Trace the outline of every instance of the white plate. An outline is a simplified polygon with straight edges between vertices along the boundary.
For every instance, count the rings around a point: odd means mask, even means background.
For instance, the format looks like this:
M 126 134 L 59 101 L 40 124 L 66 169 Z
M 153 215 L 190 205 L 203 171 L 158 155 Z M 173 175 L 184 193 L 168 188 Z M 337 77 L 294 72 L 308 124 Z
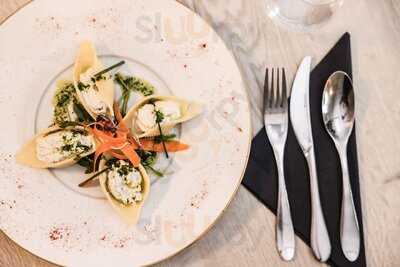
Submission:
M 248 157 L 251 137 L 249 105 L 240 73 L 233 58 L 223 43 L 206 23 L 189 10 L 174 1 L 144 0 L 71 0 L 65 1 L 35 0 L 7 20 L 0 28 L 0 118 L 3 125 L 0 132 L 0 167 L 1 175 L 0 198 L 0 227 L 7 235 L 24 248 L 41 257 L 57 264 L 71 266 L 132 266 L 152 264 L 172 256 L 198 239 L 212 226 L 230 202 L 240 184 Z M 68 69 L 74 60 L 78 46 L 83 39 L 93 41 L 100 55 L 107 61 L 116 61 L 115 57 L 129 59 L 129 64 L 125 67 L 155 84 L 160 93 L 170 92 L 175 95 L 204 103 L 205 111 L 201 117 L 183 125 L 180 131 L 181 139 L 191 145 L 191 150 L 175 154 L 172 165 L 168 167 L 168 176 L 154 182 L 140 221 L 136 227 L 126 227 L 95 188 L 88 191 L 76 189 L 76 182 L 81 181 L 80 171 L 51 172 L 44 170 L 35 170 L 16 165 L 14 156 L 19 147 L 40 128 L 45 127 L 50 121 L 51 109 L 46 107 L 54 88 L 54 80 L 61 75 L 68 75 Z

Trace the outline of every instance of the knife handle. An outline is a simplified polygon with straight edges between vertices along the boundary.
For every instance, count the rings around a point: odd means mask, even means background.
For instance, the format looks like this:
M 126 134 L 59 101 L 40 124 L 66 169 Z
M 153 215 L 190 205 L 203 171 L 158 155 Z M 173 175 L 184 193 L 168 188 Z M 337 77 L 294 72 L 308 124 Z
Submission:
M 311 222 L 311 232 L 310 236 L 312 249 L 316 258 L 322 262 L 324 262 L 329 258 L 331 251 L 331 245 L 324 218 L 319 193 L 317 173 L 314 149 L 310 148 L 305 154 L 308 163 L 310 176 L 311 202 L 312 215 Z

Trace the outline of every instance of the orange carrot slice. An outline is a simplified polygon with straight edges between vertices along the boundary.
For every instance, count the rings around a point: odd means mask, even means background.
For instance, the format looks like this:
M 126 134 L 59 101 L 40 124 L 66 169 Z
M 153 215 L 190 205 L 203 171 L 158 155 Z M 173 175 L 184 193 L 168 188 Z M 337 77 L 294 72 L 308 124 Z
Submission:
M 129 160 L 133 165 L 134 167 L 138 167 L 140 164 L 141 159 L 140 158 L 136 152 L 133 146 L 132 145 L 128 145 L 122 148 L 121 149 L 121 150 L 123 153 Z
M 96 148 L 94 160 L 94 164 L 98 163 L 97 162 L 98 157 L 102 154 L 110 150 L 110 145 L 106 143 L 102 143 L 99 147 Z
M 143 150 L 149 151 L 162 152 L 164 151 L 163 144 L 161 143 L 155 143 L 154 140 L 145 139 L 141 139 L 143 140 L 140 140 L 142 147 Z M 166 141 L 165 144 L 166 150 L 169 152 L 176 152 L 186 150 L 189 148 L 189 145 L 182 143 L 178 141 Z

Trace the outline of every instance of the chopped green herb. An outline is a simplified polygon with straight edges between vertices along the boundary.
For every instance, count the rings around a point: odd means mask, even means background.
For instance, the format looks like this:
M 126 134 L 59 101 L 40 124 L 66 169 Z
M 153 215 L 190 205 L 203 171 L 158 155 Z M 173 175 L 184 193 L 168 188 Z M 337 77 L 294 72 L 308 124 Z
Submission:
M 143 167 L 151 171 L 156 175 L 159 177 L 163 177 L 164 176 L 163 173 L 157 170 L 153 167 L 156 161 L 157 157 L 157 153 L 153 151 L 145 151 L 140 149 L 136 150 L 136 151 L 141 159 L 141 163 Z
M 130 165 L 123 165 L 119 167 L 118 171 L 119 175 L 123 176 L 127 176 L 129 173 L 133 171 L 133 167 Z
M 155 111 L 156 119 L 156 123 L 158 123 L 158 124 L 162 122 L 164 119 L 164 115 L 161 111 L 157 110 Z
M 99 75 L 101 76 L 97 76 L 95 79 L 95 81 L 106 80 L 107 80 L 107 77 L 104 75 Z
M 111 168 L 113 166 L 119 167 L 120 164 L 118 159 L 116 158 L 112 158 L 106 161 L 106 166 Z
M 73 120 L 69 112 L 70 105 L 75 101 L 76 101 L 75 93 L 75 89 L 72 83 L 70 82 L 60 82 L 57 89 L 53 99 L 54 110 L 53 115 L 55 124 L 60 124 L 65 121 L 69 121 Z
M 169 158 L 168 152 L 166 148 L 164 137 L 162 130 L 161 123 L 164 119 L 164 115 L 161 111 L 157 110 L 155 110 L 156 120 L 157 125 L 159 130 L 160 136 L 159 134 L 163 147 L 166 158 Z M 154 103 L 151 104 L 155 105 Z
M 154 94 L 154 92 L 155 88 L 149 83 L 148 82 L 136 77 L 130 76 L 125 76 L 125 78 L 124 80 L 127 86 L 133 90 L 137 91 L 141 93 L 145 96 L 148 96 Z
M 86 174 L 91 173 L 93 172 L 94 158 L 94 154 L 92 154 L 86 157 L 78 158 L 77 164 L 85 168 L 86 168 L 85 171 Z
M 77 145 L 75 146 L 78 148 L 83 152 L 86 152 L 90 150 L 91 148 L 91 146 L 89 146 L 85 145 L 78 141 Z
M 157 153 L 153 151 L 146 151 L 141 149 L 137 149 L 136 152 L 139 156 L 141 158 L 141 162 L 143 166 L 150 166 L 154 165 L 156 161 Z
M 84 83 L 80 82 L 78 82 L 78 89 L 81 91 L 83 91 L 89 88 L 91 86 L 89 85 L 85 85 Z
M 61 149 L 62 151 L 66 151 L 67 152 L 72 150 L 73 146 L 72 144 L 66 144 L 62 146 Z
M 60 107 L 65 105 L 69 103 L 71 99 L 71 95 L 66 93 L 67 92 L 65 92 L 61 94 L 60 93 L 59 98 L 56 105 Z

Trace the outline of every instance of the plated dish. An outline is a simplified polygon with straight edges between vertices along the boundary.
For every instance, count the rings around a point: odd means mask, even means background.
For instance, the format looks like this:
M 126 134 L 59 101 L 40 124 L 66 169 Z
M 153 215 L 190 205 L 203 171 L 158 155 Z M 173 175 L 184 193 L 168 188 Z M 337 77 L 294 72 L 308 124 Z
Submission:
M 37 256 L 62 266 L 136 266 L 151 265 L 174 255 L 199 239 L 212 227 L 227 207 L 240 185 L 248 158 L 251 138 L 250 109 L 240 72 L 231 53 L 209 25 L 191 11 L 175 1 L 143 0 L 86 0 L 83 5 L 81 0 L 60 1 L 46 0 L 34 0 L 0 25 L 0 119 L 7 124 L 7 131 L 0 132 L 0 174 L 2 181 L 0 188 L 0 229 L 15 243 Z M 101 185 L 106 185 L 106 175 L 120 182 L 118 169 L 130 176 L 132 181 L 128 191 L 131 200 L 141 199 L 132 193 L 138 190 L 138 177 L 145 181 L 142 168 L 126 168 L 127 159 L 113 158 L 112 153 L 122 154 L 119 150 L 109 150 L 98 158 L 98 168 L 111 168 L 80 187 L 82 183 L 93 175 L 91 160 L 77 160 L 64 154 L 58 155 L 65 167 L 50 167 L 39 160 L 29 164 L 40 164 L 42 168 L 33 168 L 16 162 L 16 153 L 35 137 L 46 132 L 57 119 L 57 126 L 65 121 L 75 121 L 83 115 L 97 124 L 82 129 L 102 135 L 101 126 L 110 126 L 107 119 L 96 122 L 92 115 L 98 111 L 105 112 L 106 117 L 117 117 L 113 101 L 118 101 L 120 113 L 126 126 L 143 147 L 150 145 L 154 151 L 146 151 L 144 155 L 137 153 L 150 182 L 148 195 L 140 183 L 143 202 L 136 222 L 130 215 L 127 221 L 123 212 L 116 210 L 113 199 L 108 200 Z M 68 96 L 75 93 L 74 72 L 80 45 L 83 40 L 90 40 L 96 49 L 100 72 L 120 62 L 126 62 L 107 73 L 113 75 L 113 100 L 105 94 L 103 103 L 77 109 L 75 103 L 83 105 L 81 98 Z M 179 141 L 178 152 L 169 151 L 167 160 L 162 143 L 153 143 L 157 130 L 147 112 L 153 110 L 149 102 L 171 100 L 201 103 L 201 114 L 169 129 L 171 123 L 165 123 L 166 136 L 176 134 L 172 140 Z M 77 126 L 72 124 L 58 133 L 68 139 L 85 139 L 81 146 L 69 146 L 72 153 L 85 157 L 83 150 L 90 155 L 100 147 L 99 138 L 89 133 L 69 131 Z M 135 83 L 138 90 L 131 93 L 128 101 L 119 101 L 124 93 L 116 79 L 120 79 L 127 83 Z M 168 116 L 175 124 L 176 108 L 165 106 L 173 112 Z M 140 117 L 131 112 L 135 106 L 143 106 Z M 114 121 L 117 133 L 124 139 L 124 130 Z M 88 92 L 83 100 L 93 104 L 92 93 Z M 191 31 L 190 23 L 195 23 L 194 29 L 204 29 L 198 34 Z M 132 129 L 132 123 L 140 118 L 141 125 Z M 148 23 L 145 28 L 134 26 L 143 21 Z M 198 105 L 190 105 L 189 112 L 196 111 Z M 37 149 L 35 141 L 30 156 Z M 106 135 L 101 137 L 107 142 L 110 138 Z M 184 105 L 181 115 L 186 114 Z
M 189 101 L 173 96 L 154 95 L 157 89 L 142 78 L 116 72 L 126 62 L 122 61 L 108 67 L 104 67 L 97 55 L 94 45 L 87 41 L 80 45 L 73 69 L 72 81 L 64 80 L 58 81 L 53 100 L 53 119 L 51 125 L 26 143 L 16 155 L 17 162 L 34 168 L 62 168 L 77 164 L 87 169 L 81 172 L 91 175 L 80 183 L 80 188 L 97 181 L 110 203 L 126 223 L 133 224 L 139 219 L 140 211 L 150 191 L 150 180 L 147 172 L 150 171 L 160 176 L 164 175 L 153 167 L 161 153 L 168 159 L 170 154 L 189 149 L 189 145 L 181 142 L 171 132 L 176 126 L 198 116 L 202 111 L 201 104 Z M 143 99 L 134 104 L 129 111 L 127 106 L 132 92 L 138 92 L 143 95 Z M 118 100 L 114 99 L 117 84 L 122 93 Z

